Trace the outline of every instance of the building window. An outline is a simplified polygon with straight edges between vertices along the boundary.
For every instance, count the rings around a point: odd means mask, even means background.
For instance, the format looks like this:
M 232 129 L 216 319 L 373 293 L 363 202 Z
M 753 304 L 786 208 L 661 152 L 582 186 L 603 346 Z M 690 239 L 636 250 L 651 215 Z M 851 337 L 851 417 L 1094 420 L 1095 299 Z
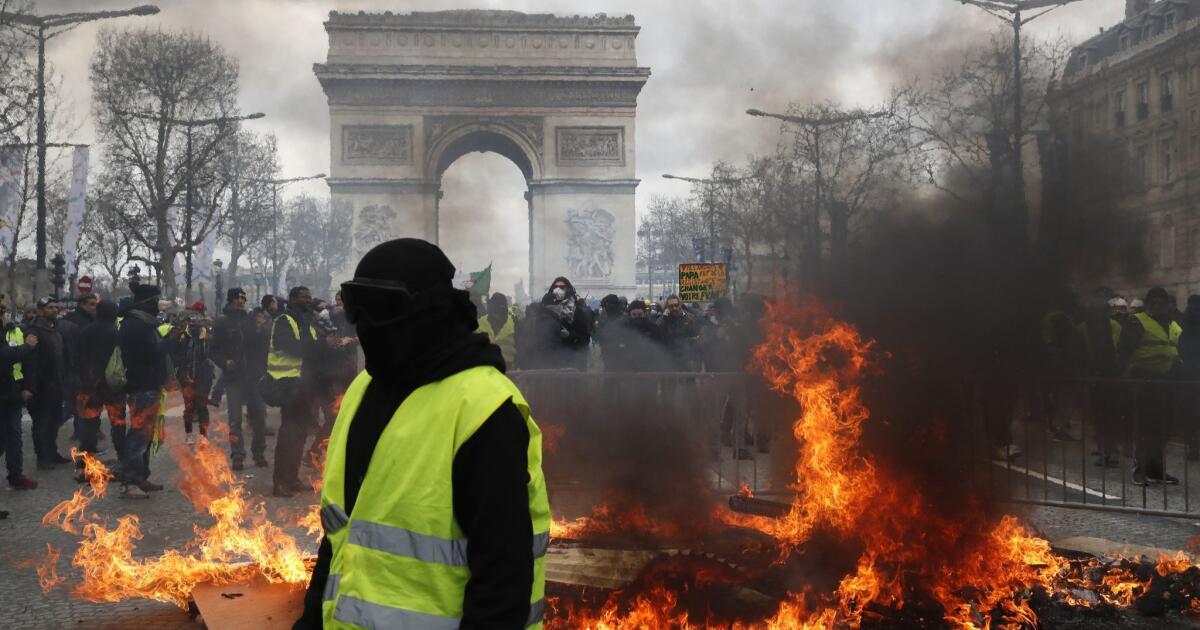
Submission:
M 1189 152 L 1190 158 L 1193 162 L 1200 161 L 1200 135 L 1193 135 L 1190 139 L 1190 147 Z
M 1167 112 L 1172 111 L 1173 107 L 1174 88 L 1173 79 L 1173 72 L 1168 71 L 1160 74 L 1160 108 L 1162 112 Z
M 1149 82 L 1141 82 L 1137 84 L 1137 117 L 1139 121 L 1147 118 L 1149 114 Z
M 1119 39 L 1119 50 L 1122 51 L 1128 50 L 1130 47 L 1130 34 L 1122 34 Z
M 1174 146 L 1173 139 L 1164 139 L 1161 143 L 1161 184 L 1168 184 L 1174 179 Z
M 1147 145 L 1142 145 L 1135 148 L 1134 155 L 1133 168 L 1134 182 L 1138 189 L 1143 189 L 1148 185 L 1150 172 L 1149 149 Z
M 1145 41 L 1150 39 L 1153 35 L 1152 23 L 1147 23 L 1142 30 L 1141 41 Z
M 1200 65 L 1196 65 L 1191 68 L 1190 77 L 1191 77 L 1189 89 L 1194 92 L 1200 88 Z
M 1112 106 L 1114 113 L 1114 122 L 1116 128 L 1121 128 L 1125 126 L 1126 118 L 1126 109 L 1125 94 L 1124 90 L 1118 90 L 1112 94 Z
M 1163 17 L 1163 31 L 1165 32 L 1174 30 L 1176 23 L 1176 17 L 1175 13 L 1171 12 L 1172 13 L 1166 13 Z

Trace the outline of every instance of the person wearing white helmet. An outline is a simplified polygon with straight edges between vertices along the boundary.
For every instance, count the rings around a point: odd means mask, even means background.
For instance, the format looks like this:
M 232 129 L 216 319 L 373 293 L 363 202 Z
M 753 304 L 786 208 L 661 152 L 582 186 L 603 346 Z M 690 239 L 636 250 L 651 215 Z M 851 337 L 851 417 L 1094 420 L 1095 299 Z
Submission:
M 1136 299 L 1136 298 L 1129 302 L 1129 315 L 1136 315 L 1145 312 L 1145 302 L 1141 299 Z

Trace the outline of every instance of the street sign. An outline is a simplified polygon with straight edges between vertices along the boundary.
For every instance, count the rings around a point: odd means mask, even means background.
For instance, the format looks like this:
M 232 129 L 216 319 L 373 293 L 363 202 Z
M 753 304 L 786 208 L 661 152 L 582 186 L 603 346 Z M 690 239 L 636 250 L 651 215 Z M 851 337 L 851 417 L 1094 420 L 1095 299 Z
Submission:
M 93 282 L 91 277 L 86 275 L 80 277 L 77 282 L 77 289 L 80 294 L 85 295 L 92 293 L 93 287 Z

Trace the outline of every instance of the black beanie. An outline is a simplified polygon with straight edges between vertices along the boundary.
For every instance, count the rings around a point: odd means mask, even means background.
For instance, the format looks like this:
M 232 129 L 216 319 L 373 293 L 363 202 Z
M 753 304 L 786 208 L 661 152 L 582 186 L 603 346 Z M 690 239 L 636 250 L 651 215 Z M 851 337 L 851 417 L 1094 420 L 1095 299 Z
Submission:
M 437 246 L 424 240 L 412 238 L 404 238 L 387 241 L 374 247 L 363 256 L 356 268 L 355 277 L 363 279 L 390 280 L 402 282 L 413 292 L 420 292 L 435 288 L 452 288 L 455 267 Z
M 227 290 L 227 302 L 231 302 L 239 296 L 245 296 L 244 290 L 240 287 L 233 287 Z
M 1167 301 L 1170 299 L 1169 295 L 1165 289 L 1161 287 L 1154 287 L 1148 291 L 1145 297 L 1145 303 L 1155 299 L 1161 299 Z
M 156 300 L 161 294 L 160 290 L 156 285 L 138 284 L 132 290 L 134 303 L 142 303 L 154 299 Z

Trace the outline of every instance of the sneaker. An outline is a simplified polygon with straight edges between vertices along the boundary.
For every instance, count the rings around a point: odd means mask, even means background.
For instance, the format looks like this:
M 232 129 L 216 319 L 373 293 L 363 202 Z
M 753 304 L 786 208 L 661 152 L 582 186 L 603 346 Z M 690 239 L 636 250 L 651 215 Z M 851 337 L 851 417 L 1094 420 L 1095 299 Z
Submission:
M 1160 476 L 1155 476 L 1147 475 L 1147 480 L 1153 483 L 1160 483 L 1168 485 L 1179 485 L 1179 479 L 1169 474 L 1164 474 Z
M 297 494 L 289 488 L 285 486 L 274 486 L 272 494 L 274 497 L 285 498 L 292 498 Z
M 215 407 L 219 407 L 221 403 L 219 399 L 214 398 L 210 398 L 207 404 L 210 406 Z
M 126 485 L 122 487 L 121 498 L 126 499 L 147 499 L 151 496 L 147 492 L 136 485 Z
M 241 471 L 245 468 L 243 459 L 234 459 L 231 463 L 231 467 L 233 471 Z
M 265 456 L 256 456 L 254 459 L 255 466 L 261 468 L 265 468 L 269 466 L 269 464 Z
M 154 483 L 147 480 L 141 483 L 138 487 L 142 490 L 146 492 L 150 492 L 161 491 L 165 488 L 163 485 Z
M 62 464 L 71 463 L 72 461 L 71 459 L 66 457 L 61 454 L 56 453 L 54 460 L 54 462 L 58 464 Z
M 193 433 L 188 433 L 185 440 L 185 444 L 188 446 L 194 446 L 196 443 L 196 439 Z
M 1131 484 L 1138 486 L 1145 486 L 1150 485 L 1150 481 L 1147 478 L 1145 474 L 1139 471 L 1134 471 L 1131 477 Z
M 4 510 L 0 510 L 0 520 L 7 519 L 10 513 L 9 512 Z
M 38 483 L 34 480 L 24 475 L 22 475 L 15 480 L 11 480 L 9 483 L 11 489 L 18 490 L 30 490 L 38 488 Z

